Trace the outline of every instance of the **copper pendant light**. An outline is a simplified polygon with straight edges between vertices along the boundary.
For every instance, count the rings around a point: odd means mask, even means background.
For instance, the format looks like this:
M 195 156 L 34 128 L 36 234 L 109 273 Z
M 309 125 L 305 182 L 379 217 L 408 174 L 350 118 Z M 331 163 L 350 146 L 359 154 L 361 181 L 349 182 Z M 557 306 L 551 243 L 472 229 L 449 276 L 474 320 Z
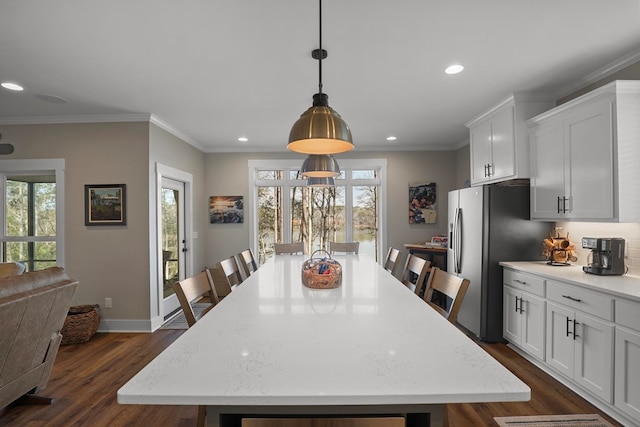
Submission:
M 320 188 L 327 188 L 335 186 L 335 183 L 334 178 L 330 177 L 310 177 L 307 181 L 307 187 Z
M 287 148 L 291 151 L 308 154 L 334 154 L 349 151 L 354 148 L 351 132 L 349 127 L 339 114 L 328 105 L 328 96 L 322 92 L 322 61 L 327 55 L 327 51 L 322 49 L 322 0 L 319 0 L 319 49 L 312 51 L 312 58 L 319 60 L 319 93 L 314 95 L 312 107 L 303 113 L 293 126 L 290 132 Z
M 305 177 L 314 177 L 318 178 L 325 177 L 336 177 L 340 175 L 340 169 L 337 162 L 332 155 L 309 155 L 305 160 L 300 170 L 301 175 Z

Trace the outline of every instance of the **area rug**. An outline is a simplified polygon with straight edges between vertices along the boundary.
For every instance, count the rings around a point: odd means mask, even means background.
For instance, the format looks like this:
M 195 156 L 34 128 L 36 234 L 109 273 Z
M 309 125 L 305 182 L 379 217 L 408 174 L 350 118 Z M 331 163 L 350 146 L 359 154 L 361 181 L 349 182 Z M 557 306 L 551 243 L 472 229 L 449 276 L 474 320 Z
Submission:
M 599 415 L 595 414 L 574 414 L 572 415 L 545 415 L 527 416 L 505 417 L 494 417 L 494 419 L 500 427 L 590 427 L 614 427 Z
M 179 314 L 166 321 L 160 329 L 188 329 L 189 327 L 188 323 L 182 310 L 180 310 Z M 212 304 L 206 303 L 197 303 L 192 305 L 193 310 L 197 318 L 205 309 Z

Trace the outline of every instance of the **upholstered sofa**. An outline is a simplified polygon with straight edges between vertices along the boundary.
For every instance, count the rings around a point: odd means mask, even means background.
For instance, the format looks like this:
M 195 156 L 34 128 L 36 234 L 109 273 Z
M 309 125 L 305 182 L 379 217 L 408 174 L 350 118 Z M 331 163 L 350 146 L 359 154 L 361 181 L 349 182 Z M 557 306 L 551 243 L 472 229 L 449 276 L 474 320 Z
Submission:
M 62 268 L 55 267 L 47 269 L 13 276 L 0 279 L 0 409 L 21 397 L 33 393 L 45 387 L 49 378 L 62 336 L 60 332 L 77 286 L 78 282 L 70 278 Z

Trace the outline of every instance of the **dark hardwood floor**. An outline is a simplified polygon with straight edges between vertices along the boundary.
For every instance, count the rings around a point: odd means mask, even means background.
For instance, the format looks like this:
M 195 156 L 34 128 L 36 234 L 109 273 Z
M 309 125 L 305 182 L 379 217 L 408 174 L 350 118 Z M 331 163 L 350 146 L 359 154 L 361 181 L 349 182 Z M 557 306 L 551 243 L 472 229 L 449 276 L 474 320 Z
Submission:
M 48 386 L 38 394 L 54 397 L 56 402 L 48 406 L 21 406 L 13 405 L 0 410 L 0 426 L 40 427 L 103 426 L 196 426 L 197 407 L 119 405 L 116 400 L 116 391 L 151 360 L 184 332 L 179 330 L 160 330 L 152 334 L 112 333 L 98 333 L 87 343 L 61 347 Z M 532 399 L 528 402 L 447 405 L 447 413 L 450 426 L 495 426 L 493 416 L 583 413 L 599 413 L 616 426 L 620 425 L 558 382 L 529 363 L 503 344 L 481 344 L 486 350 L 532 388 Z

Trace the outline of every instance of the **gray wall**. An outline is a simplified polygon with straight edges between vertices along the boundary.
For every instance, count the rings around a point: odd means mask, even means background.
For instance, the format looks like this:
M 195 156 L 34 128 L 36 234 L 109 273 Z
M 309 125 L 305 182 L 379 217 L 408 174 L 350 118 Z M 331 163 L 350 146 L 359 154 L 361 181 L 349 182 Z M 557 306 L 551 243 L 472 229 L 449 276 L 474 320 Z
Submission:
M 62 158 L 66 160 L 65 241 L 65 266 L 71 276 L 81 281 L 73 304 L 104 304 L 104 297 L 113 298 L 113 309 L 102 308 L 103 324 L 101 328 L 108 330 L 142 330 L 157 321 L 158 307 L 152 303 L 157 287 L 154 224 L 155 163 L 160 163 L 192 174 L 194 178 L 193 195 L 194 230 L 199 236 L 192 243 L 194 273 L 247 247 L 249 243 L 249 224 L 208 224 L 208 197 L 212 195 L 241 195 L 248 197 L 248 159 L 299 159 L 301 164 L 305 157 L 285 150 L 280 153 L 203 153 L 155 125 L 145 122 L 125 123 L 23 125 L 0 125 L 3 141 L 14 144 L 16 151 L 4 159 L 33 159 Z M 404 243 L 429 240 L 434 234 L 446 233 L 446 196 L 448 191 L 462 186 L 468 177 L 468 158 L 461 170 L 459 164 L 468 154 L 468 147 L 455 151 L 411 152 L 353 152 L 336 156 L 340 158 L 386 158 L 388 163 L 387 244 L 404 250 Z M 85 227 L 84 222 L 84 184 L 127 183 L 127 225 L 120 227 Z M 428 225 L 408 224 L 408 184 L 416 182 L 436 182 L 438 194 L 437 223 Z
M 38 159 L 65 158 L 65 250 L 66 268 L 71 276 L 81 282 L 73 301 L 78 304 L 103 304 L 105 296 L 113 298 L 113 309 L 103 311 L 104 317 L 124 319 L 149 319 L 149 260 L 147 256 L 149 240 L 148 215 L 148 157 L 149 123 L 106 123 L 102 124 L 44 125 L 23 125 L 0 126 L 4 141 L 12 143 L 15 147 L 15 152 L 4 159 Z M 127 226 L 99 226 L 85 227 L 84 222 L 84 184 L 116 184 L 127 184 Z
M 447 192 L 459 187 L 457 169 L 458 151 L 384 152 L 360 152 L 356 151 L 335 156 L 338 161 L 342 158 L 386 158 L 388 163 L 388 185 L 387 228 L 388 244 L 404 251 L 403 244 L 428 240 L 435 234 L 443 234 L 447 232 L 446 218 L 447 214 Z M 248 198 L 248 160 L 263 159 L 300 159 L 301 165 L 305 156 L 286 152 L 280 153 L 217 153 L 207 154 L 205 158 L 205 179 L 206 197 L 217 195 L 241 195 Z M 249 246 L 249 227 L 247 223 L 242 224 L 208 224 L 205 240 L 207 263 L 211 265 Z M 408 184 L 417 182 L 436 182 L 438 199 L 436 224 L 423 225 L 408 223 Z

